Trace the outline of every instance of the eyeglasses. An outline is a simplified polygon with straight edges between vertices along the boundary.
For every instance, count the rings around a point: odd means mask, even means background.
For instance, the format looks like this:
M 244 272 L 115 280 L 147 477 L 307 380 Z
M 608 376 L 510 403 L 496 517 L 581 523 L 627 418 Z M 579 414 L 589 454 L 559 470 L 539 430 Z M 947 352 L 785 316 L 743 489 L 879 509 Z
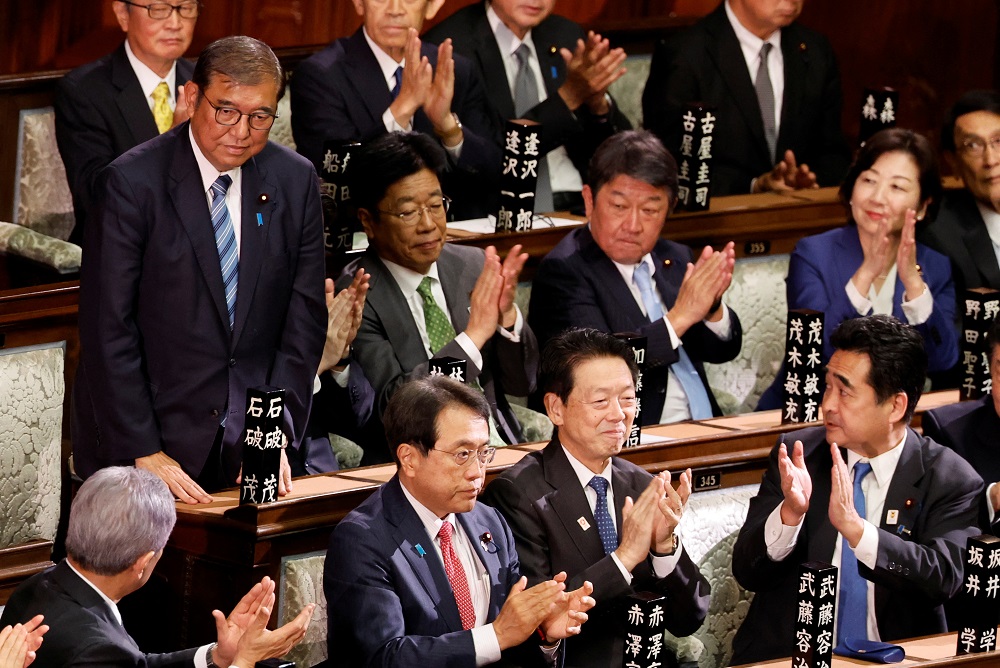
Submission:
M 238 124 L 243 116 L 247 116 L 250 128 L 260 131 L 265 131 L 270 129 L 278 116 L 264 111 L 256 111 L 248 113 L 243 113 L 237 109 L 229 107 L 219 107 L 205 96 L 204 97 L 208 104 L 216 111 L 215 118 L 218 123 L 225 126 L 234 126 Z
M 456 463 L 460 467 L 464 467 L 471 459 L 473 455 L 477 458 L 481 465 L 485 466 L 492 462 L 495 456 L 496 448 L 491 446 L 487 446 L 474 451 L 466 449 L 459 450 L 455 452 L 448 452 L 431 448 L 428 452 L 438 452 L 453 457 Z
M 995 135 L 989 139 L 985 139 L 978 137 L 970 137 L 963 140 L 959 147 L 960 151 L 970 156 L 978 158 L 984 155 L 987 145 L 995 152 L 1000 152 L 1000 135 Z
M 181 18 L 188 19 L 193 19 L 198 17 L 201 6 L 199 2 L 187 2 L 177 5 L 161 2 L 152 3 L 147 5 L 140 4 L 126 0 L 120 0 L 124 4 L 139 7 L 145 9 L 152 20 L 164 20 L 169 18 L 175 10 Z
M 404 225 L 411 226 L 416 224 L 422 217 L 425 212 L 430 216 L 432 220 L 437 220 L 447 215 L 452 200 L 446 196 L 441 196 L 440 199 L 434 198 L 425 205 L 420 207 L 409 208 L 396 212 L 392 212 L 379 209 L 379 213 L 398 218 Z

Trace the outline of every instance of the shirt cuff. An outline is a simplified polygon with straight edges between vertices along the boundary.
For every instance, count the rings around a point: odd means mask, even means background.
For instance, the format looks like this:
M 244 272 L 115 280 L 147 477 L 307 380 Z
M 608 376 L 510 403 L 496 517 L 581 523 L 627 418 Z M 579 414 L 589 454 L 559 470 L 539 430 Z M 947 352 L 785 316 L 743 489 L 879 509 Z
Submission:
M 498 325 L 497 330 L 500 335 L 509 340 L 515 343 L 520 343 L 520 335 L 523 328 L 524 321 L 519 308 L 515 303 L 516 319 L 512 331 L 509 331 L 505 328 Z
M 331 371 L 331 375 L 338 386 L 342 388 L 346 388 L 348 384 L 350 375 L 350 366 L 348 363 L 342 371 Z
M 501 656 L 501 650 L 499 643 L 493 624 L 492 623 L 487 625 L 474 628 L 471 631 L 474 647 L 477 667 L 483 666 L 494 663 L 500 660 Z
M 662 319 L 666 326 L 671 343 L 673 349 L 678 349 L 681 345 L 681 341 L 674 330 L 666 314 Z
M 670 575 L 674 570 L 683 552 L 683 545 L 679 540 L 677 548 L 672 555 L 662 556 L 651 555 L 651 559 L 654 572 L 657 578 L 662 579 Z
M 214 643 L 212 644 L 202 646 L 197 649 L 193 660 L 195 668 L 207 668 L 208 664 L 208 653 Z
M 483 367 L 483 360 L 481 352 L 475 345 L 469 336 L 465 332 L 461 332 L 455 337 L 454 341 L 461 347 L 467 358 L 467 362 L 475 366 L 477 370 L 481 371 Z
M 406 127 L 400 125 L 396 120 L 391 111 L 388 107 L 382 116 L 383 124 L 388 132 L 409 132 L 412 128 L 412 122 Z
M 986 503 L 989 523 L 992 525 L 993 521 L 996 516 L 996 513 L 993 506 L 991 493 L 992 489 L 997 483 L 995 482 L 989 485 L 986 490 Z
M 879 540 L 877 527 L 866 520 L 863 520 L 864 527 L 862 536 L 857 545 L 853 549 L 858 562 L 863 564 L 870 569 L 874 569 L 877 563 L 877 557 Z
M 460 159 L 464 142 L 464 136 L 462 140 L 457 145 L 449 147 L 450 146 L 445 146 L 442 142 L 442 146 L 453 162 L 456 162 Z
M 623 564 L 615 553 L 613 552 L 610 556 L 619 569 L 624 578 L 627 585 L 631 585 L 632 579 L 632 574 L 625 568 Z
M 730 340 L 732 336 L 730 312 L 725 303 L 722 303 L 722 316 L 720 320 L 714 322 L 707 319 L 703 321 L 706 327 L 719 338 L 724 341 Z
M 846 295 L 858 314 L 863 316 L 869 314 L 873 307 L 872 302 L 861 294 L 851 280 L 849 279 L 845 287 Z
M 555 665 L 557 661 L 559 650 L 561 646 L 561 639 L 556 644 L 550 647 L 548 646 L 540 645 L 539 648 L 544 657 L 545 661 L 548 665 Z
M 780 515 L 783 502 L 774 509 L 765 522 L 765 544 L 769 558 L 773 561 L 783 561 L 794 549 L 803 523 L 801 519 L 796 526 L 787 526 L 783 524 Z
M 314 395 L 320 392 L 322 386 L 323 385 L 318 374 L 314 376 L 313 388 L 312 393 Z
M 904 300 L 901 306 L 908 323 L 915 326 L 925 323 L 930 317 L 933 311 L 933 298 L 926 284 L 925 283 L 923 292 L 917 297 L 909 301 Z

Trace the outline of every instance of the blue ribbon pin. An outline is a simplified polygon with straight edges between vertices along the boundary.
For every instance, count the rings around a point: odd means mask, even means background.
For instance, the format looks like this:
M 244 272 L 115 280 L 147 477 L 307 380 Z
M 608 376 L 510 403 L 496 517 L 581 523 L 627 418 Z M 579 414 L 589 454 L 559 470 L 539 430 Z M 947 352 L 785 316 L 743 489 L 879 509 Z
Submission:
M 424 557 L 426 554 L 426 552 L 422 545 L 418 543 L 418 544 L 414 545 L 417 552 L 420 557 Z
M 257 212 L 256 217 L 258 226 L 263 226 L 264 223 L 262 218 L 262 214 L 259 212 Z

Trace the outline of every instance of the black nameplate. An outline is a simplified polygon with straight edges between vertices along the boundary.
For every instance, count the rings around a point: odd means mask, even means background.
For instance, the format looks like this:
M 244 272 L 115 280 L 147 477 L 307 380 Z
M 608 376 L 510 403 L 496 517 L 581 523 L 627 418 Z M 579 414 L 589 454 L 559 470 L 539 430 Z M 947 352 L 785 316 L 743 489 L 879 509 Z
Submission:
M 667 599 L 661 595 L 648 592 L 638 592 L 627 598 L 625 609 L 617 613 L 626 615 L 624 627 L 624 661 L 620 664 L 626 667 L 651 668 L 672 664 L 671 651 L 666 644 L 664 618 L 668 603 Z
M 829 668 L 832 658 L 834 621 L 836 617 L 836 604 L 838 568 L 822 562 L 808 562 L 801 565 L 796 599 L 795 620 L 795 643 L 792 658 L 792 665 L 796 668 Z
M 957 595 L 955 608 L 960 618 L 956 654 L 961 655 L 987 652 L 997 650 L 997 625 L 1000 620 L 998 603 L 1000 603 L 1000 538 L 990 535 L 980 535 L 968 538 L 964 555 L 965 559 L 963 584 Z
M 459 382 L 464 383 L 468 382 L 467 375 L 467 360 L 450 357 L 442 357 L 438 358 L 432 358 L 429 362 L 429 375 L 434 376 L 447 376 Z
M 804 310 L 789 310 L 786 332 L 786 349 L 783 367 L 782 408 L 782 424 L 812 422 L 819 419 L 819 412 L 825 387 L 822 356 L 823 348 L 823 312 Z
M 987 288 L 968 289 L 965 294 L 960 343 L 960 355 L 959 359 L 962 375 L 960 390 L 960 400 L 976 400 L 991 392 L 992 384 L 989 362 L 989 346 L 986 340 L 986 334 L 1000 310 L 1000 292 Z
M 277 500 L 278 480 L 280 473 L 280 454 L 284 444 L 282 431 L 285 390 L 267 386 L 261 386 L 247 389 L 246 412 L 243 439 L 243 454 L 240 505 L 272 502 Z
M 720 470 L 716 469 L 705 469 L 693 472 L 693 483 L 692 488 L 693 492 L 698 492 L 711 490 L 721 488 L 722 482 L 722 474 Z
M 614 335 L 629 344 L 632 349 L 637 367 L 636 388 L 636 409 L 632 426 L 624 444 L 626 448 L 640 446 L 641 422 L 641 416 L 644 390 L 643 381 L 643 376 L 645 365 L 645 358 L 647 350 L 647 337 L 632 333 L 619 333 Z
M 749 241 L 744 244 L 744 254 L 750 256 L 765 255 L 769 253 L 771 248 L 771 242 L 768 240 L 760 240 L 756 241 Z
M 532 224 L 539 167 L 544 154 L 540 149 L 540 123 L 524 120 L 507 120 L 505 127 L 503 160 L 501 169 L 499 206 L 495 227 L 495 233 L 526 231 L 532 229 Z

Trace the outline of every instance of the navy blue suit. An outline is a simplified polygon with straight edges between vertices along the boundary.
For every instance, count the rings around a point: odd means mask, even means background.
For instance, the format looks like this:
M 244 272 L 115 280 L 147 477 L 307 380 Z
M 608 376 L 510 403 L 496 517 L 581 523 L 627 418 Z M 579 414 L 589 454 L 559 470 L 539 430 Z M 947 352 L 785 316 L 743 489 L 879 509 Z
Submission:
M 335 41 L 295 67 L 291 88 L 292 128 L 297 150 L 319 168 L 323 161 L 323 145 L 326 140 L 366 142 L 387 132 L 381 117 L 393 101 L 381 69 L 360 28 L 352 36 Z M 456 218 L 483 216 L 496 211 L 488 204 L 496 200 L 501 163 L 500 128 L 494 124 L 479 75 L 468 60 L 456 53 L 454 95 L 451 107 L 463 124 L 464 143 L 457 164 L 443 176 L 445 190 L 454 200 L 451 211 Z M 422 110 L 418 110 L 412 121 L 413 130 L 435 137 L 432 124 Z M 422 53 L 436 69 L 437 46 L 423 44 Z
M 98 197 L 98 173 L 116 158 L 130 149 L 159 135 L 147 98 L 129 61 L 123 42 L 116 50 L 98 60 L 74 69 L 57 82 L 54 101 L 56 136 L 60 154 L 64 163 L 73 200 L 76 225 L 69 240 L 81 244 L 87 219 L 93 215 Z M 180 58 L 176 63 L 175 87 L 178 92 L 193 74 L 193 63 Z
M 458 608 L 442 562 L 418 515 L 405 497 L 397 475 L 338 523 L 331 537 L 324 568 L 324 590 L 327 602 L 329 655 L 339 665 L 421 666 L 464 667 L 476 665 L 472 633 L 463 629 Z M 499 613 L 511 588 L 520 578 L 518 559 L 510 529 L 496 510 L 478 502 L 471 512 L 455 515 L 490 576 L 491 590 L 487 623 L 492 622 Z M 489 532 L 490 542 L 480 538 Z
M 297 449 L 305 431 L 315 375 L 325 339 L 327 320 L 323 283 L 322 219 L 316 173 L 305 159 L 272 142 L 242 166 L 241 239 L 235 323 L 231 331 L 219 259 L 205 191 L 189 137 L 187 123 L 123 155 L 105 170 L 104 195 L 95 224 L 87 228 L 79 308 L 81 351 L 73 400 L 73 439 L 76 470 L 85 478 L 102 466 L 127 464 L 162 450 L 194 478 L 202 472 L 227 409 L 219 469 L 233 485 L 241 462 L 246 388 L 267 384 L 285 389 L 286 431 L 291 449 Z
M 587 226 L 568 233 L 540 263 L 533 282 L 528 320 L 542 348 L 549 339 L 572 327 L 588 327 L 611 333 L 636 332 L 647 337 L 646 369 L 643 378 L 644 385 L 642 425 L 658 424 L 664 403 L 670 366 L 678 361 L 678 351 L 674 349 L 666 326 L 662 319 L 653 324 L 643 314 L 617 268 L 595 242 Z M 721 415 L 721 411 L 708 385 L 702 362 L 721 363 L 734 359 L 739 353 L 742 341 L 742 332 L 738 317 L 731 309 L 732 332 L 729 340 L 722 340 L 702 323 L 692 326 L 681 339 L 705 386 L 715 415 Z M 669 310 L 674 304 L 688 263 L 694 260 L 691 248 L 660 238 L 651 252 L 656 271 L 653 275 L 658 292 Z
M 879 522 L 877 563 L 874 571 L 859 562 L 859 575 L 875 584 L 875 613 L 880 637 L 884 642 L 946 632 L 943 604 L 957 592 L 963 582 L 963 554 L 968 537 L 978 534 L 976 512 L 983 489 L 982 480 L 970 466 L 953 452 L 908 428 L 902 452 L 887 492 L 882 517 Z M 808 561 L 831 562 L 838 533 L 828 519 L 832 458 L 824 427 L 814 427 L 781 435 L 777 442 L 790 445 L 800 439 L 813 487 L 809 506 L 794 550 L 783 561 L 772 561 L 766 552 L 765 525 L 767 518 L 783 500 L 776 447 L 772 451 L 758 494 L 750 501 L 747 517 L 734 547 L 733 573 L 740 585 L 756 593 L 746 618 L 733 641 L 733 665 L 768 660 L 793 654 L 799 565 Z M 889 511 L 897 511 L 896 521 L 888 522 Z

